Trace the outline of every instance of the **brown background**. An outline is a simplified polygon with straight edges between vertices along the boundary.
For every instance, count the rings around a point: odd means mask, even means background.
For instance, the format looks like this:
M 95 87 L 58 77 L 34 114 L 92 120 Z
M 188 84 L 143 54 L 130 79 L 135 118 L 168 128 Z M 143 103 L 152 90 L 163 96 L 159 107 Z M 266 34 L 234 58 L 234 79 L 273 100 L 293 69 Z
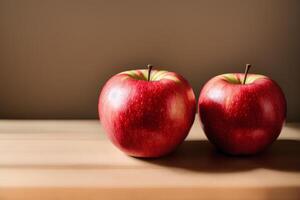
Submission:
M 50 0 L 0 0 L 0 118 L 97 118 L 97 100 L 100 88 L 111 75 L 124 70 L 144 67 L 147 62 L 162 66 L 166 69 L 180 73 L 189 80 L 198 96 L 200 88 L 210 77 L 227 72 L 242 72 L 245 63 L 252 63 L 254 67 L 252 72 L 266 74 L 278 82 L 285 92 L 288 102 L 288 121 L 300 121 L 300 54 L 300 0 L 294 0 L 195 0 L 174 0 L 170 1 L 146 0 L 101 0 L 97 1 L 81 0 L 66 1 Z

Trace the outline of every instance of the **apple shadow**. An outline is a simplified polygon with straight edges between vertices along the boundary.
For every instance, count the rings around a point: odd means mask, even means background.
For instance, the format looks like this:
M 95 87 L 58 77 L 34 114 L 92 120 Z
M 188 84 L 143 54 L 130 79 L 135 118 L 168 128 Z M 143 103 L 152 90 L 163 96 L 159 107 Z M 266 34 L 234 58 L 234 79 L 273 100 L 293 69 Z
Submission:
M 217 150 L 207 140 L 187 140 L 174 152 L 162 158 L 150 159 L 141 159 L 144 161 L 152 164 L 193 171 L 210 172 L 214 173 L 217 172 L 221 173 L 228 172 L 243 171 L 261 168 L 272 169 L 282 171 L 300 171 L 300 141 L 296 140 L 290 140 L 282 139 L 274 142 L 274 143 L 270 148 L 259 154 L 250 156 L 233 156 L 227 155 Z

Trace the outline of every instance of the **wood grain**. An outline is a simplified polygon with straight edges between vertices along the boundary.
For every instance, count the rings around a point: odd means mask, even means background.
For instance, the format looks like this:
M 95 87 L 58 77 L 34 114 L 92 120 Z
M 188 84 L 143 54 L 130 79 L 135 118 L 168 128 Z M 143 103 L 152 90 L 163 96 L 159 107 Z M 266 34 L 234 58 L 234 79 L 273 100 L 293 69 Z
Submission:
M 213 147 L 206 139 L 197 120 L 185 142 L 173 153 L 165 157 L 157 159 L 137 159 L 125 155 L 114 147 L 106 138 L 99 122 L 95 120 L 0 120 L 0 199 L 46 199 L 182 199 L 300 199 L 300 124 L 287 124 L 284 128 L 280 137 L 269 150 L 259 155 L 247 157 L 237 157 L 227 156 L 217 151 Z

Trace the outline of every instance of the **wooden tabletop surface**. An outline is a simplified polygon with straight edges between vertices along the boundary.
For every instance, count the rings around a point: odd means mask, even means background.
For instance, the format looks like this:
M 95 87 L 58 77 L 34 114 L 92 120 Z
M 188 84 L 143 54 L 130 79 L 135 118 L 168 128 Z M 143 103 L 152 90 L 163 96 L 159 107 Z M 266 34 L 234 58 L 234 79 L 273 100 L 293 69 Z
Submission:
M 259 155 L 247 157 L 237 157 L 227 156 L 217 152 L 214 148 L 206 139 L 196 117 L 195 123 L 186 141 L 171 155 L 157 159 L 138 159 L 127 156 L 114 147 L 105 136 L 100 124 L 97 120 L 0 120 L 0 200 L 22 199 L 39 200 L 62 199 L 83 200 L 107 199 L 222 199 L 300 199 L 300 124 L 294 123 L 286 124 L 279 138 L 270 149 Z

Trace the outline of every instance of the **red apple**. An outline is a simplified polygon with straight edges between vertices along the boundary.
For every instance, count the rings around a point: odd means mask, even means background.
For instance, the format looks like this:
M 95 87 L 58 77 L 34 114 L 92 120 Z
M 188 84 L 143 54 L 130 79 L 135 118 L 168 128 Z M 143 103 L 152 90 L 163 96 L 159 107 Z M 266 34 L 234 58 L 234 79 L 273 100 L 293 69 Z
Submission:
M 200 120 L 204 131 L 209 140 L 219 149 L 226 153 L 236 155 L 254 154 L 267 148 L 270 144 L 276 140 L 280 133 L 286 117 L 286 101 L 283 93 L 279 86 L 274 81 L 267 77 L 262 75 L 252 74 L 247 75 L 250 65 L 247 65 L 245 74 L 237 73 L 225 74 L 214 77 L 206 83 L 201 92 L 198 103 Z
M 100 95 L 98 107 L 100 120 L 110 140 L 121 150 L 129 155 L 137 157 L 158 157 L 167 154 L 175 149 L 186 137 L 194 121 L 196 106 L 195 96 L 192 89 L 187 81 L 181 76 L 173 72 L 158 70 L 151 70 L 151 66 L 148 70 L 144 69 L 127 71 L 118 74 L 109 79 L 103 88 Z

